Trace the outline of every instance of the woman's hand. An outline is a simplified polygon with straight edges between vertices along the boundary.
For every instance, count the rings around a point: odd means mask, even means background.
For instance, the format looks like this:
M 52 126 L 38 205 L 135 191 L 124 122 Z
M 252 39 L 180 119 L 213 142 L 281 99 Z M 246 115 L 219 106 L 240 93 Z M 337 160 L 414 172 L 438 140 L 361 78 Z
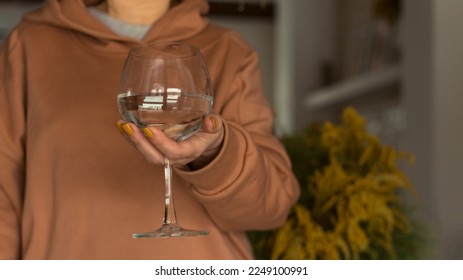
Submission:
M 156 164 L 164 164 L 164 157 L 167 157 L 173 165 L 187 165 L 192 169 L 199 169 L 203 167 L 213 160 L 219 152 L 223 142 L 224 132 L 222 118 L 217 113 L 211 113 L 204 121 L 200 130 L 188 139 L 180 142 L 176 142 L 165 135 L 161 130 L 154 127 L 148 127 L 141 129 L 132 123 L 126 123 L 122 120 L 116 121 L 116 126 L 124 137 L 136 148 L 142 153 L 149 162 Z

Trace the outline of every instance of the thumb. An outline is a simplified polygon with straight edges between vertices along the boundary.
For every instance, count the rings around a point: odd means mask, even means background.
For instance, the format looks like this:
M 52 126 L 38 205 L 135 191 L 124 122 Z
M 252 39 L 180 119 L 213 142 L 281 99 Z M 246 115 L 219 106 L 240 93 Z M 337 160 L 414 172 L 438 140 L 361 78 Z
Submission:
M 206 133 L 211 133 L 211 134 L 220 132 L 223 128 L 223 122 L 221 116 L 216 113 L 210 113 L 206 118 L 204 121 L 202 128 L 202 131 Z

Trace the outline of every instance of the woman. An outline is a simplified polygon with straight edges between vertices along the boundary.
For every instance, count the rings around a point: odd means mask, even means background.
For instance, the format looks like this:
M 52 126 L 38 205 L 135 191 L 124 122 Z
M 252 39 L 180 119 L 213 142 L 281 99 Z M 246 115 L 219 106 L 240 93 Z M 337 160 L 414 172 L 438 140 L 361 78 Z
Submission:
M 252 251 L 245 234 L 247 230 L 272 229 L 283 223 L 291 206 L 298 197 L 299 189 L 283 147 L 272 134 L 272 117 L 269 105 L 262 92 L 257 55 L 237 33 L 208 23 L 205 17 L 209 7 L 205 0 L 187 0 L 172 2 L 165 0 L 110 0 L 102 2 L 75 0 L 48 0 L 41 8 L 26 15 L 0 48 L 0 259 L 251 259 Z M 198 46 L 202 51 L 214 84 L 214 111 L 205 122 L 201 132 L 182 143 L 174 143 L 158 130 L 141 131 L 132 124 L 121 122 L 115 99 L 121 70 L 129 49 L 143 44 L 167 41 L 180 41 Z M 160 239 L 131 239 L 131 234 L 139 230 L 155 228 L 162 217 L 164 187 L 162 161 L 165 155 L 175 163 L 174 178 L 177 212 L 182 225 L 189 228 L 209 230 L 209 236 Z M 113 125 L 114 121 L 124 137 L 120 137 Z

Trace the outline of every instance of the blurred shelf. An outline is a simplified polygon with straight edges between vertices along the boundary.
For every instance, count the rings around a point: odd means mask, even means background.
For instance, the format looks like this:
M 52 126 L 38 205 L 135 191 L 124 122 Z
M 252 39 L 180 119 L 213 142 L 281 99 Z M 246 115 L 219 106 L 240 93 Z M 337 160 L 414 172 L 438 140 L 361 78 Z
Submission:
M 315 109 L 320 109 L 336 103 L 348 100 L 366 94 L 373 94 L 379 91 L 376 90 L 389 85 L 392 85 L 399 82 L 401 77 L 401 69 L 399 65 L 392 65 L 376 71 L 356 77 L 351 78 L 328 87 L 323 88 L 308 93 L 306 99 L 304 100 L 306 108 L 314 110 Z
M 275 6 L 272 1 L 267 0 L 267 1 L 262 2 L 262 0 L 260 2 L 254 1 L 228 1 L 208 0 L 209 6 L 209 15 L 214 16 L 230 16 L 238 18 L 249 17 L 261 18 L 274 19 L 274 14 Z

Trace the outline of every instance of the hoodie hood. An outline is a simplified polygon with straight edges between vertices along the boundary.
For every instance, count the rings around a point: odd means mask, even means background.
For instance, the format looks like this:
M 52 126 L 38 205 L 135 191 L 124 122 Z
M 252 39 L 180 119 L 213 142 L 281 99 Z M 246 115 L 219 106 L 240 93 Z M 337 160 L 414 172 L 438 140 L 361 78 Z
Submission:
M 42 7 L 24 16 L 24 21 L 50 25 L 75 31 L 101 40 L 118 41 L 134 41 L 134 39 L 120 36 L 114 33 L 96 18 L 88 12 L 86 5 L 90 5 L 93 1 L 83 0 L 46 0 Z M 207 20 L 204 16 L 209 12 L 209 6 L 206 0 L 183 0 L 182 2 L 172 7 L 157 21 L 153 25 L 142 41 L 146 42 L 163 41 L 182 41 L 192 37 L 202 31 L 207 25 Z M 175 25 L 170 23 L 175 21 Z

